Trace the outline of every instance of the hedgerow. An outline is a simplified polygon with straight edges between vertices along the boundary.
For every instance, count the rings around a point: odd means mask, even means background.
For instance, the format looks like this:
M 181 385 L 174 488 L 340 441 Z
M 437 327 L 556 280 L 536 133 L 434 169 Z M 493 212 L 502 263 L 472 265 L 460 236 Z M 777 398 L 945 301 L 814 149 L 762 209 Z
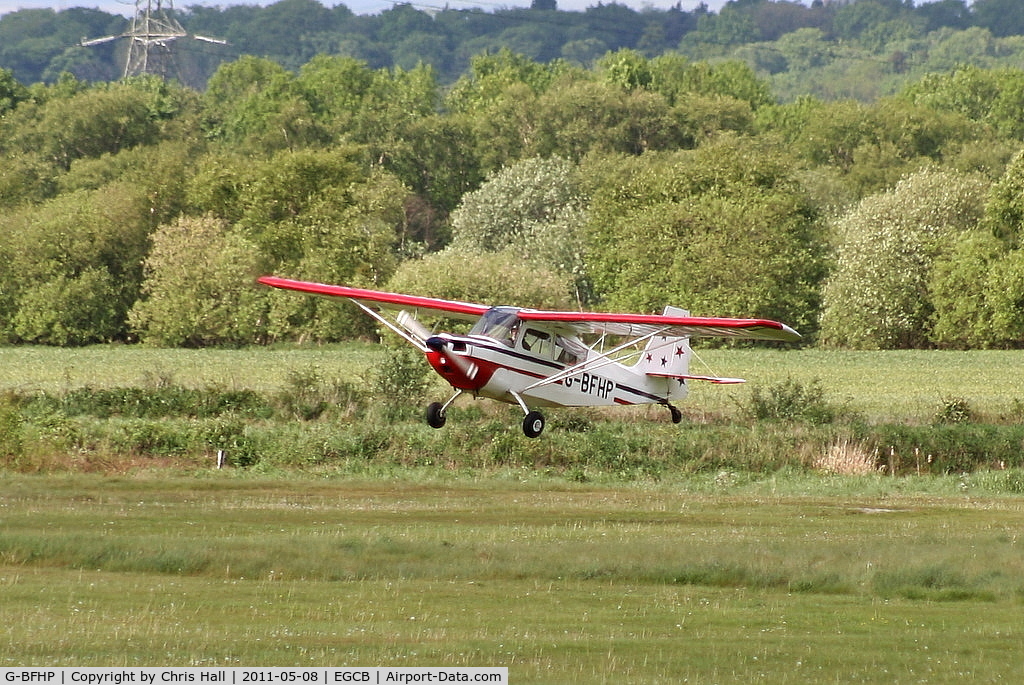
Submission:
M 585 411 L 552 411 L 548 431 L 536 441 L 521 435 L 516 408 L 489 414 L 476 406 L 451 408 L 449 425 L 435 432 L 410 412 L 398 412 L 375 393 L 346 394 L 344 407 L 324 399 L 305 399 L 318 405 L 318 412 L 297 412 L 293 389 L 267 393 L 177 387 L 86 389 L 32 395 L 9 392 L 0 403 L 0 465 L 15 471 L 111 469 L 171 463 L 185 468 L 211 468 L 220 452 L 230 467 L 265 471 L 279 469 L 320 469 L 352 474 L 409 469 L 489 472 L 520 469 L 572 480 L 659 480 L 678 473 L 773 473 L 784 469 L 842 471 L 841 455 L 856 455 L 859 472 L 874 470 L 889 475 L 917 473 L 963 473 L 1024 467 L 1024 423 L 1011 417 L 984 422 L 971 411 L 955 422 L 925 424 L 887 423 L 869 424 L 830 408 L 818 387 L 789 382 L 780 398 L 765 393 L 750 401 L 760 415 L 748 408 L 733 415 L 675 426 L 666 419 L 628 420 Z M 780 402 L 785 411 L 771 411 L 770 400 Z

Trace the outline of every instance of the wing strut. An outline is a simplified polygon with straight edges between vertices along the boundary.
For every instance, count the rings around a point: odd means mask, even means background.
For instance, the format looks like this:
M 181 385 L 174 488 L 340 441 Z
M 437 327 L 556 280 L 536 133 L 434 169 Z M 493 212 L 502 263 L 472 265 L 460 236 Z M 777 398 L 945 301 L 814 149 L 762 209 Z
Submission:
M 588 359 L 551 376 L 542 379 L 524 388 L 521 392 L 526 392 L 535 388 L 558 382 L 577 373 L 594 368 L 599 368 L 616 362 L 611 355 L 663 333 L 669 327 L 663 327 L 637 338 L 631 339 L 615 347 L 607 352 L 599 353 L 599 356 L 592 359 Z
M 391 330 L 425 354 L 428 350 L 423 341 L 419 340 L 406 331 L 401 329 L 400 327 L 369 307 L 357 300 L 348 298 L 366 313 Z

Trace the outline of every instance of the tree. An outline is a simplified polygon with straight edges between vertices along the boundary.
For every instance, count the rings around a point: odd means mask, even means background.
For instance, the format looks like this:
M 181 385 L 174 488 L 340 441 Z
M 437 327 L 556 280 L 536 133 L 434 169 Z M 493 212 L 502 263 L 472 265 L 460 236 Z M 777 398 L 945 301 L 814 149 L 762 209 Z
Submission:
M 0 253 L 5 259 L 0 265 L 0 289 L 4 293 L 0 337 L 12 341 L 27 340 L 47 344 L 83 344 L 123 338 L 126 312 L 137 296 L 141 279 L 141 264 L 147 248 L 149 203 L 145 193 L 131 184 L 118 181 L 93 190 L 79 190 L 62 194 L 37 206 L 27 205 L 0 217 Z
M 409 191 L 392 175 L 378 168 L 371 172 L 354 163 L 356 155 L 351 147 L 320 151 L 282 152 L 256 168 L 240 189 L 238 203 L 243 210 L 236 228 L 257 246 L 271 270 L 297 278 L 379 288 L 390 276 L 396 265 L 395 246 L 404 222 L 404 201 Z M 367 317 L 355 316 L 329 302 L 312 298 L 276 297 L 272 299 L 267 332 L 273 338 L 307 338 L 329 341 L 372 333 Z
M 505 48 L 494 54 L 481 54 L 474 57 L 471 61 L 469 73 L 463 76 L 453 85 L 445 102 L 446 107 L 451 111 L 482 114 L 488 111 L 495 101 L 503 97 L 511 85 L 525 84 L 535 96 L 545 91 L 550 85 L 554 77 L 554 70 L 520 54 L 516 54 Z
M 585 290 L 585 282 L 582 227 L 587 203 L 572 163 L 557 157 L 527 159 L 494 174 L 477 190 L 466 194 L 452 216 L 452 251 L 468 254 L 505 252 L 524 263 L 542 266 L 549 272 L 561 274 L 561 280 L 575 279 L 577 291 Z
M 1007 168 L 1002 178 L 992 187 L 985 211 L 984 227 L 999 238 L 1010 248 L 1024 248 L 1024 152 L 1018 152 Z
M 1021 13 L 1019 4 L 1013 0 L 974 0 L 972 7 L 975 25 L 988 29 L 995 36 L 999 37 L 1017 35 L 1024 35 L 1024 14 Z
M 279 65 L 269 60 L 246 56 L 232 63 L 222 65 L 211 78 L 203 98 L 204 127 L 210 136 L 228 143 L 266 151 L 296 148 L 325 141 L 325 136 L 314 116 L 311 106 L 295 82 L 295 77 Z
M 3 115 L 12 110 L 21 102 L 28 98 L 28 89 L 16 80 L 11 70 L 0 68 L 0 115 Z
M 645 90 L 626 91 L 612 84 L 580 80 L 559 88 L 552 88 L 538 99 L 535 115 L 536 135 L 531 153 L 543 156 L 558 155 L 574 160 L 581 160 L 587 153 L 612 151 L 640 154 L 648 150 L 672 149 L 685 143 L 687 130 L 662 96 Z
M 836 223 L 838 239 L 836 266 L 823 291 L 821 334 L 825 344 L 866 349 L 891 349 L 927 347 L 933 339 L 931 327 L 935 305 L 928 292 L 934 262 L 960 234 L 975 227 L 982 217 L 986 183 L 978 178 L 928 168 L 903 180 L 893 190 L 867 197 Z
M 153 247 L 145 262 L 144 296 L 131 310 L 128 320 L 144 342 L 164 346 L 244 345 L 261 341 L 266 323 L 267 293 L 255 286 L 254 279 L 263 273 L 265 263 L 255 246 L 238 233 L 231 232 L 226 224 L 210 217 L 180 219 L 157 230 L 153 237 Z
M 57 274 L 53 279 L 27 290 L 20 300 L 20 306 L 13 320 L 13 330 L 19 340 L 28 343 L 59 346 L 76 346 L 108 342 L 122 338 L 124 330 L 124 311 L 112 304 L 123 298 L 120 289 L 106 269 L 88 267 L 76 275 Z
M 935 310 L 931 327 L 932 340 L 937 346 L 961 349 L 992 347 L 994 342 L 991 301 L 993 266 L 1006 256 L 1006 246 L 992 234 L 981 230 L 972 230 L 954 238 L 948 248 L 935 259 L 928 290 Z
M 647 59 L 638 52 L 633 50 L 624 49 L 614 52 L 610 52 L 598 61 L 597 68 L 602 77 L 609 83 L 620 87 L 626 90 L 634 90 L 640 88 L 647 88 L 651 85 L 653 77 L 651 68 Z
M 588 223 L 587 270 L 603 307 L 645 312 L 659 311 L 667 304 L 683 306 L 698 314 L 782 319 L 807 334 L 814 334 L 819 284 L 824 268 L 824 251 L 816 216 L 797 184 L 792 163 L 777 152 L 747 140 L 724 137 L 693 151 L 656 154 L 630 159 L 613 156 L 585 167 L 593 199 Z
M 574 302 L 569 298 L 570 285 L 565 275 L 533 262 L 524 261 L 512 251 L 484 252 L 474 253 L 446 250 L 403 263 L 387 284 L 389 289 L 398 292 L 408 292 L 447 299 L 504 305 L 559 310 L 571 308 Z
M 1024 104 L 1024 74 L 1018 69 L 982 69 L 977 67 L 967 66 L 950 73 L 928 75 L 904 89 L 904 96 L 921 105 L 932 109 L 959 113 L 976 122 L 992 125 L 1001 135 L 1024 140 L 1024 123 L 1020 121 L 1019 113 Z
M 325 6 L 315 0 L 279 0 L 255 12 L 246 26 L 240 30 L 232 30 L 225 37 L 239 47 L 241 54 L 265 56 L 286 67 L 295 69 L 313 57 L 315 53 L 295 49 L 302 44 L 296 39 L 302 36 L 328 31 L 336 27 L 336 16 Z
M 147 93 L 131 84 L 112 84 L 84 89 L 67 97 L 56 96 L 39 105 L 31 107 L 19 107 L 3 120 L 4 146 L 10 150 L 38 153 L 60 169 L 67 170 L 75 159 L 111 154 L 140 145 L 153 144 L 159 140 L 160 126 L 152 108 L 152 100 Z
M 331 55 L 318 55 L 301 67 L 295 83 L 303 92 L 313 114 L 333 136 L 340 136 L 352 128 L 354 120 L 362 108 L 364 99 L 374 82 L 374 73 L 364 61 L 351 57 Z

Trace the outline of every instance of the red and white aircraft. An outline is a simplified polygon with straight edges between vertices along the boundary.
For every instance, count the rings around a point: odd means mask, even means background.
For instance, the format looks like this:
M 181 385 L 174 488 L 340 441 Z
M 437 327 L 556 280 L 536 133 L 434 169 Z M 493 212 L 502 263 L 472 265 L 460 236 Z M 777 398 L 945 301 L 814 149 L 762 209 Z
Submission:
M 701 380 L 716 383 L 742 383 L 742 379 L 692 375 L 688 372 L 692 353 L 689 343 L 690 337 L 725 337 L 793 342 L 800 339 L 799 333 L 784 324 L 769 320 L 691 317 L 686 311 L 668 306 L 661 315 L 551 311 L 485 305 L 264 276 L 257 281 L 268 286 L 323 296 L 346 298 L 424 353 L 431 366 L 457 391 L 444 403 L 434 402 L 427 409 L 427 423 L 436 429 L 445 425 L 447 408 L 464 392 L 517 405 L 524 411 L 523 431 L 527 437 L 539 437 L 545 426 L 544 416 L 532 407 L 633 405 L 656 403 L 666 406 L 677 424 L 683 415 L 671 402 L 687 396 L 687 380 Z M 423 314 L 475 322 L 468 334 L 432 333 L 416 317 Z M 603 350 L 609 336 L 625 341 Z M 598 337 L 593 345 L 586 344 L 581 336 Z

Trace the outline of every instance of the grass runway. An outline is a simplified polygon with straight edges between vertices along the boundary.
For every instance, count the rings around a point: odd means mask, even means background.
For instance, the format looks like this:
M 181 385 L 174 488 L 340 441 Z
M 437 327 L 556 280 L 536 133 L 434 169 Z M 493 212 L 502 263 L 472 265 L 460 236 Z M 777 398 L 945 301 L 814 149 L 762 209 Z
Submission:
M 254 478 L 241 472 L 215 472 L 187 478 L 149 473 L 117 478 L 85 475 L 2 476 L 0 488 L 0 666 L 380 666 L 509 666 L 510 683 L 638 683 L 1007 682 L 1024 671 L 1024 549 L 1024 500 L 986 493 L 980 484 L 953 477 L 832 479 L 799 474 L 725 481 L 708 475 L 703 482 L 597 486 L 503 478 L 381 482 L 306 476 L 284 479 Z

